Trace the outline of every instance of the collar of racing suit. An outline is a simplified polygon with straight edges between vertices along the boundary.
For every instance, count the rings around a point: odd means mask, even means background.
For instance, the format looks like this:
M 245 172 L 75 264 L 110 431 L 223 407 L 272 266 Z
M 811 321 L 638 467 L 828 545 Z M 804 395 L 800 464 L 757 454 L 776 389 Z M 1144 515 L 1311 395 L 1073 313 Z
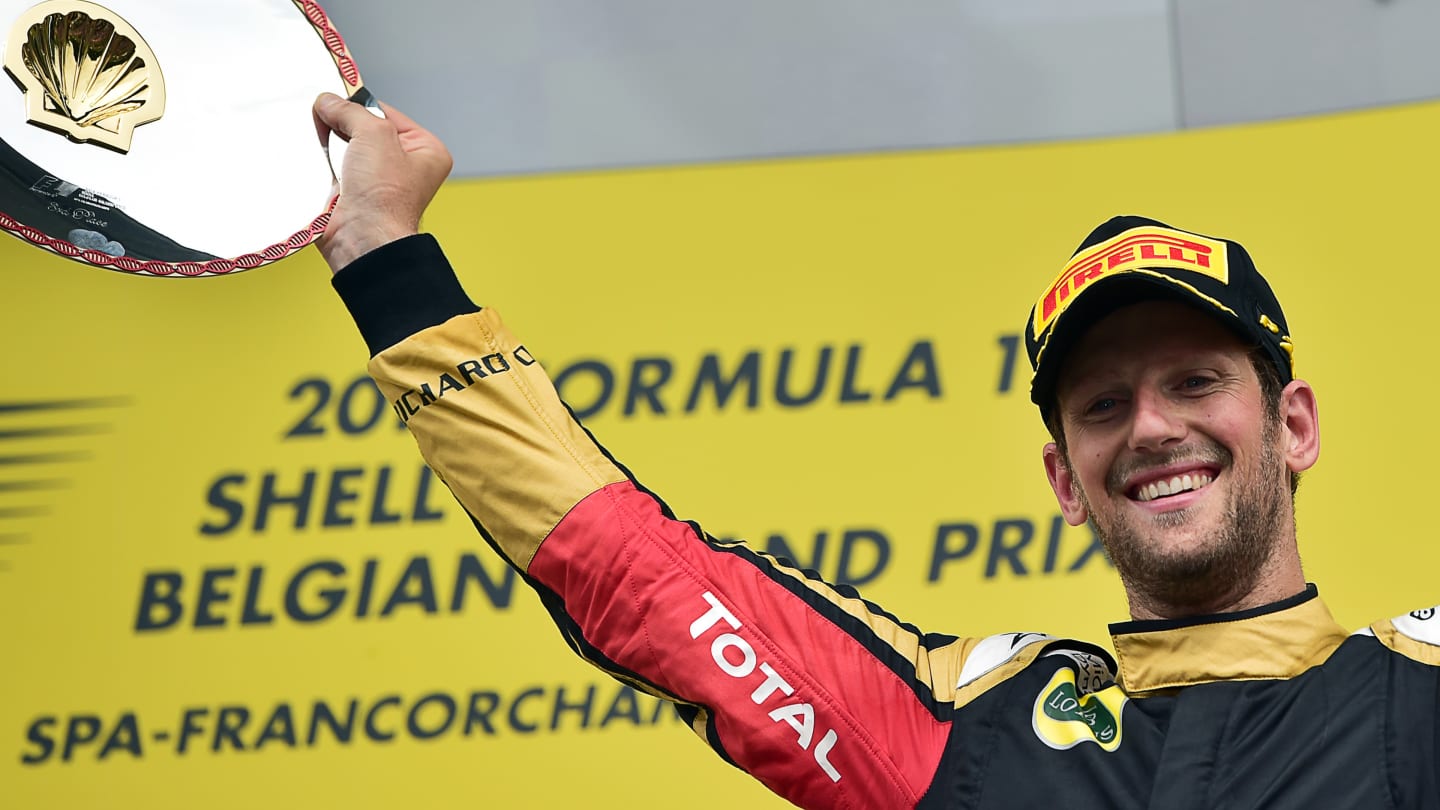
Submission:
M 1271 604 L 1239 612 L 1170 620 L 1129 621 L 1110 625 L 1122 685 L 1133 696 L 1217 681 L 1291 678 L 1327 659 L 1348 635 L 1336 622 L 1311 583 L 1300 594 Z

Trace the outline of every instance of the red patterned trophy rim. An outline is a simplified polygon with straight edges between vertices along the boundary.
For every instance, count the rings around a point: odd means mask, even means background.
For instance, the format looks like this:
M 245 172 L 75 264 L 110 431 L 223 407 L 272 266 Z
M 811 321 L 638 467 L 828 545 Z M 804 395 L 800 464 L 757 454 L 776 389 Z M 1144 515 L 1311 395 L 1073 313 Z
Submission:
M 286 257 L 310 245 L 324 233 L 335 203 L 333 197 L 329 206 L 306 227 L 283 241 L 257 252 L 248 253 L 232 259 L 220 258 L 199 262 L 168 262 L 111 256 L 97 251 L 80 248 L 67 240 L 51 237 L 0 211 L 0 228 L 41 247 L 68 258 L 119 271 L 145 275 L 191 277 L 226 274 L 256 268 Z M 358 69 L 342 38 L 318 3 L 308 0 L 293 0 L 319 34 L 332 55 L 349 95 L 359 90 L 361 85 Z

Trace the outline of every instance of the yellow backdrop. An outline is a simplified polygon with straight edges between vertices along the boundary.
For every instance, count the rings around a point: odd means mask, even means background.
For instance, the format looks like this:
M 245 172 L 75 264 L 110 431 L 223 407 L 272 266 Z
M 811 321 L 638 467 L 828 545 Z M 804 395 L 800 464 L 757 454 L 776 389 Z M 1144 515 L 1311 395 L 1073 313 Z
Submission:
M 1257 126 L 1089 142 L 463 182 L 447 185 L 429 218 L 476 300 L 501 310 L 605 444 L 680 513 L 717 534 L 786 549 L 827 576 L 860 582 L 867 596 L 927 630 L 974 635 L 1029 629 L 1104 641 L 1106 622 L 1126 617 L 1119 584 L 1084 528 L 1062 527 L 1040 467 L 1043 431 L 1027 397 L 1028 371 L 1018 342 L 1029 305 L 1089 229 L 1114 213 L 1139 213 L 1246 243 L 1288 309 L 1300 374 L 1317 385 L 1324 428 L 1322 461 L 1300 489 L 1299 524 L 1307 569 L 1344 625 L 1356 626 L 1436 602 L 1440 547 L 1430 536 L 1433 321 L 1427 302 L 1440 298 L 1433 233 L 1440 106 L 1432 104 Z M 0 240 L 5 349 L 0 365 L 0 782 L 9 807 L 669 807 L 775 806 L 781 804 L 713 756 L 650 698 L 637 698 L 570 657 L 533 597 L 492 558 L 362 376 L 366 356 L 315 252 L 236 277 L 195 281 L 132 278 L 70 263 Z

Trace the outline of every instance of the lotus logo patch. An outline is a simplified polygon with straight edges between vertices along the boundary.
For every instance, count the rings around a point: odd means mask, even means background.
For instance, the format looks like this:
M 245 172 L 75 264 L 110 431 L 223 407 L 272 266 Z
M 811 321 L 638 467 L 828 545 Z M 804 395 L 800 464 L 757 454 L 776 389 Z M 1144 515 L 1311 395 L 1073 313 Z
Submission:
M 1058 750 L 1068 749 L 1087 741 L 1094 742 L 1106 751 L 1115 751 L 1122 742 L 1122 711 L 1127 698 L 1118 685 L 1111 685 L 1094 693 L 1084 694 L 1077 689 L 1074 670 L 1060 668 L 1052 677 L 1035 702 L 1032 718 L 1032 724 L 1036 734 L 1042 742 Z

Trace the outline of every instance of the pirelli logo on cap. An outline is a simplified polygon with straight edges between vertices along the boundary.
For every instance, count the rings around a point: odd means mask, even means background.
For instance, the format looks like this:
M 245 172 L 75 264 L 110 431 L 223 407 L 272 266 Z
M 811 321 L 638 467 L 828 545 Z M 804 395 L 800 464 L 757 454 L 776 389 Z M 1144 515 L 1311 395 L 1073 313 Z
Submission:
M 1155 268 L 1172 268 L 1201 273 L 1228 285 L 1227 247 L 1224 242 L 1164 228 L 1145 227 L 1130 230 L 1091 248 L 1072 259 L 1038 301 L 1034 311 L 1033 335 L 1040 336 L 1059 315 L 1095 281 L 1106 276 Z

